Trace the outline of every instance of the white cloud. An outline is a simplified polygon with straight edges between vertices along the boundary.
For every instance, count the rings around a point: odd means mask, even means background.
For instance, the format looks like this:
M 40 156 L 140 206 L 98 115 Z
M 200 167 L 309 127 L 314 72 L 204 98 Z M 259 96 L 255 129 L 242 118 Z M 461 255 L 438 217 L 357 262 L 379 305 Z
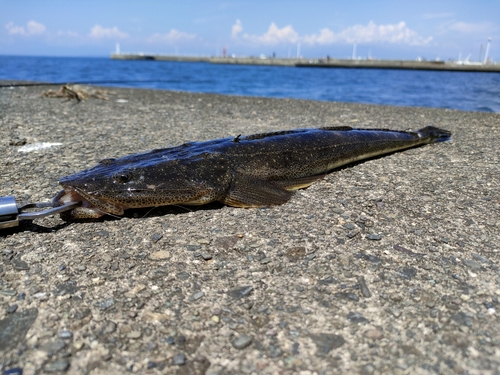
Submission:
M 46 28 L 44 25 L 35 21 L 29 21 L 27 24 L 27 30 L 30 35 L 40 34 L 44 32 L 45 32 Z
M 371 21 L 366 25 L 354 25 L 343 30 L 338 33 L 333 33 L 328 29 L 324 29 L 319 33 L 304 37 L 304 41 L 309 44 L 349 43 L 382 43 L 397 44 L 420 45 L 424 45 L 428 44 L 432 41 L 432 37 L 425 38 L 418 35 L 418 33 L 408 28 L 404 21 L 396 24 L 378 25 Z
M 232 27 L 232 36 L 233 38 L 237 38 L 238 34 L 242 32 L 243 28 L 240 20 L 238 18 L 235 23 Z
M 32 20 L 27 23 L 26 27 L 16 25 L 12 22 L 6 23 L 5 27 L 7 30 L 8 34 L 15 35 L 15 34 L 27 36 L 43 34 L 46 30 L 46 26 L 41 23 Z
M 432 41 L 432 37 L 423 38 L 416 32 L 410 29 L 403 21 L 396 24 L 378 25 L 371 21 L 366 25 L 354 25 L 336 33 L 327 28 L 323 28 L 318 34 L 299 36 L 290 24 L 280 29 L 273 22 L 267 32 L 261 35 L 255 35 L 243 34 L 243 39 L 259 44 L 299 43 L 299 42 L 311 45 L 318 44 L 349 43 L 357 42 L 360 43 L 386 43 L 395 44 L 424 45 L 428 44 Z M 244 29 L 238 19 L 232 30 L 232 36 L 236 38 L 240 32 Z
M 448 28 L 452 31 L 454 31 L 466 34 L 483 33 L 489 33 L 495 31 L 495 27 L 491 23 L 487 22 L 477 23 L 456 22 L 449 25 Z
M 254 35 L 244 34 L 243 37 L 246 40 L 259 44 L 264 44 L 271 45 L 269 44 L 290 43 L 295 43 L 299 41 L 299 37 L 290 24 L 280 29 L 273 21 L 269 27 L 268 31 L 261 35 Z
M 95 25 L 95 26 L 91 28 L 91 31 L 89 35 L 90 37 L 98 39 L 105 38 L 127 38 L 128 34 L 119 30 L 116 26 L 115 26 L 111 28 L 105 28 L 99 25 Z
M 175 29 L 171 29 L 169 33 L 163 34 L 157 33 L 152 35 L 148 40 L 149 43 L 173 43 L 181 41 L 186 41 L 195 39 L 197 35 L 179 31 Z
M 330 44 L 341 41 L 339 37 L 337 35 L 327 28 L 321 29 L 319 34 L 307 35 L 302 38 L 303 42 L 307 44 Z

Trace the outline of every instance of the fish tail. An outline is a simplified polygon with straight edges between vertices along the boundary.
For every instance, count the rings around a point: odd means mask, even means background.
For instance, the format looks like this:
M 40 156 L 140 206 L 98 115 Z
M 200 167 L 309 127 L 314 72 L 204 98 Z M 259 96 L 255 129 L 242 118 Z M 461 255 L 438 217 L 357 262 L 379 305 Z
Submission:
M 427 139 L 427 143 L 434 143 L 447 141 L 451 140 L 451 132 L 449 131 L 432 126 L 427 126 L 417 131 L 418 134 L 420 138 Z

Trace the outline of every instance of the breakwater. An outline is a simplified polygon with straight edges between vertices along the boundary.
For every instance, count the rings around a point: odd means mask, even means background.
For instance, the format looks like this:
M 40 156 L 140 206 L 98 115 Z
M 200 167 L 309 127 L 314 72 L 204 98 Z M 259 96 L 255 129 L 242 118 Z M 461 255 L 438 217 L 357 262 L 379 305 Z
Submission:
M 138 54 L 112 54 L 110 59 L 123 60 L 143 60 L 166 61 L 195 62 L 206 62 L 214 64 L 249 65 L 279 66 L 302 67 L 329 68 L 381 69 L 429 70 L 441 71 L 500 72 L 500 64 L 461 63 L 455 62 L 416 60 L 363 60 L 341 59 L 296 59 L 274 58 L 246 57 L 210 57 Z

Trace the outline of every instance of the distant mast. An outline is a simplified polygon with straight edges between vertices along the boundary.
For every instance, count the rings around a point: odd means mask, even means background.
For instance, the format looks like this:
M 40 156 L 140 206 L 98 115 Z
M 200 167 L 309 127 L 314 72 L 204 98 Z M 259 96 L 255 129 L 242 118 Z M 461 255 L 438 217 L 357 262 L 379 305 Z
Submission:
M 355 60 L 356 58 L 356 41 L 354 41 L 352 55 L 352 60 Z
M 483 64 L 487 64 L 488 60 L 489 49 L 490 47 L 491 38 L 492 37 L 488 38 L 488 41 L 485 53 L 485 55 L 484 59 Z
M 120 44 L 118 43 L 116 43 L 115 49 L 115 53 L 116 55 L 120 55 Z

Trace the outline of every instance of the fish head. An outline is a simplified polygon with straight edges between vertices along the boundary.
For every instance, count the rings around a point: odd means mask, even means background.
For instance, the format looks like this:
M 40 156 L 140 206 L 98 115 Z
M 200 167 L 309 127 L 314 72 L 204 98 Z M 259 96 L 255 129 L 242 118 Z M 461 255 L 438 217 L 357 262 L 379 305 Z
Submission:
M 89 218 L 96 218 L 106 214 L 122 216 L 125 209 L 133 208 L 152 207 L 173 204 L 197 204 L 192 202 L 207 200 L 210 196 L 210 189 L 204 188 L 203 182 L 196 179 L 193 173 L 189 174 L 177 160 L 158 160 L 137 158 L 138 160 L 129 159 L 127 157 L 118 159 L 105 159 L 94 167 L 69 176 L 61 178 L 59 182 L 63 189 L 54 199 L 56 206 L 77 201 L 82 202 L 81 206 L 70 212 L 70 219 Z

